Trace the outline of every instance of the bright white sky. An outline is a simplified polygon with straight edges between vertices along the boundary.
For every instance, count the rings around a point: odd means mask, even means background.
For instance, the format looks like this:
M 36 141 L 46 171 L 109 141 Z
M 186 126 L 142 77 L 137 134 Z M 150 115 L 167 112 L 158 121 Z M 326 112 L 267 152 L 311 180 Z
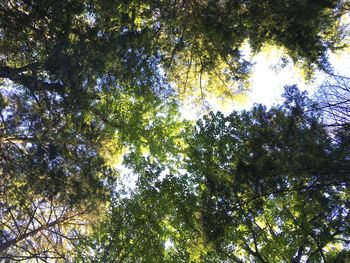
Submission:
M 246 101 L 242 104 L 233 102 L 232 107 L 226 108 L 221 108 L 217 105 L 216 109 L 228 114 L 234 110 L 250 109 L 254 103 L 260 103 L 269 107 L 274 104 L 278 104 L 283 101 L 281 96 L 285 87 L 283 86 L 296 84 L 302 90 L 307 90 L 311 94 L 321 85 L 325 78 L 324 72 L 316 72 L 313 80 L 307 83 L 301 74 L 301 71 L 299 70 L 290 62 L 283 68 L 280 67 L 284 55 L 285 55 L 281 49 L 273 48 L 269 48 L 269 50 L 260 53 L 251 58 L 254 65 L 251 71 L 252 73 L 250 80 L 251 88 Z M 333 68 L 335 73 L 346 76 L 350 76 L 350 49 L 337 54 L 329 53 L 329 60 Z M 197 110 L 191 109 L 190 105 L 184 106 L 181 111 L 185 119 L 194 120 L 200 117 L 196 113 Z M 246 52 L 249 53 L 248 49 Z
M 315 78 L 312 82 L 306 83 L 298 70 L 291 63 L 284 68 L 277 70 L 276 67 L 279 64 L 283 54 L 281 50 L 274 49 L 269 53 L 261 53 L 254 57 L 254 62 L 256 63 L 253 69 L 253 74 L 251 80 L 252 84 L 252 88 L 247 105 L 244 105 L 244 108 L 248 108 L 252 106 L 253 103 L 261 103 L 270 106 L 273 104 L 277 104 L 282 101 L 281 96 L 284 86 L 287 85 L 297 84 L 300 89 L 309 91 L 312 94 L 315 90 L 324 80 L 324 74 L 319 72 L 315 73 Z M 337 54 L 330 54 L 329 59 L 335 71 L 340 74 L 346 75 L 346 76 L 350 74 L 350 51 L 344 52 Z

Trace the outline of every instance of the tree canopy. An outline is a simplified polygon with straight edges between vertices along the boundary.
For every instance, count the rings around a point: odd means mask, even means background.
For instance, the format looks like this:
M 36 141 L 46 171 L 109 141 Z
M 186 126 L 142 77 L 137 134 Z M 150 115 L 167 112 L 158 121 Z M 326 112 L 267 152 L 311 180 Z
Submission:
M 322 125 L 308 108 L 305 99 L 293 86 L 286 90 L 286 105 L 268 110 L 261 106 L 257 106 L 250 111 L 239 114 L 235 113 L 225 117 L 220 114 L 211 114 L 198 124 L 198 130 L 195 134 L 189 163 L 190 169 L 199 179 L 201 190 L 201 219 L 206 239 L 232 257 L 235 262 L 245 262 L 252 258 L 257 262 L 300 262 L 302 258 L 312 262 L 333 262 L 343 248 L 347 246 L 348 238 L 343 237 L 348 230 L 347 196 L 347 190 L 349 182 L 348 167 L 348 159 L 343 155 L 339 158 L 339 148 L 348 143 L 342 140 L 334 144 Z
M 344 32 L 340 22 L 349 10 L 349 2 L 337 0 L 258 1 L 166 0 L 132 1 L 116 0 L 7 0 L 0 3 L 0 261 L 58 262 L 343 262 L 347 257 L 349 241 L 349 138 L 348 97 L 349 77 L 332 75 L 332 80 L 321 87 L 321 93 L 327 95 L 312 101 L 294 86 L 286 88 L 284 104 L 270 109 L 258 104 L 251 111 L 235 112 L 225 117 L 221 112 L 211 112 L 195 124 L 183 119 L 180 108 L 184 102 L 208 107 L 212 100 L 232 103 L 248 90 L 252 64 L 248 50 L 255 54 L 268 45 L 283 48 L 292 61 L 309 73 L 319 69 L 328 74 L 333 73 L 326 54 L 344 46 Z M 137 183 L 131 191 L 120 178 L 122 169 L 128 169 Z
M 117 195 L 104 222 L 94 229 L 90 239 L 82 242 L 78 259 L 82 262 L 132 262 L 136 261 L 147 262 L 335 262 L 345 262 L 349 241 L 349 206 L 348 202 L 349 168 L 348 154 L 343 151 L 349 147 L 347 136 L 340 132 L 335 143 L 320 120 L 319 113 L 311 109 L 316 106 L 293 86 L 286 88 L 286 103 L 268 110 L 264 106 L 258 105 L 249 111 L 233 113 L 226 117 L 220 113 L 211 113 L 199 121 L 188 136 L 188 144 L 184 170 L 169 170 L 152 159 L 146 158 L 142 161 L 137 186 L 130 196 Z

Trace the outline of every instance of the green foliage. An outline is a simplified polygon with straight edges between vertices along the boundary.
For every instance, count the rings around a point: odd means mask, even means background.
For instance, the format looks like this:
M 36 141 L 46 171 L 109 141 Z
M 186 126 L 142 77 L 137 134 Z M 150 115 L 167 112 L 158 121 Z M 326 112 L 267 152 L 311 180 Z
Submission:
M 269 109 L 257 104 L 251 111 L 235 112 L 226 117 L 219 113 L 212 113 L 200 120 L 192 132 L 185 135 L 188 142 L 185 165 L 176 167 L 160 163 L 152 157 L 140 159 L 136 167 L 137 187 L 125 195 L 120 190 L 116 191 L 107 216 L 102 223 L 96 224 L 90 238 L 79 242 L 78 260 L 85 262 L 125 261 L 158 262 L 245 262 L 251 260 L 258 262 L 303 262 L 306 258 L 310 262 L 343 262 L 348 252 L 349 236 L 348 172 L 347 131 L 340 132 L 335 144 L 319 120 L 319 112 L 313 110 L 315 105 L 293 85 L 285 90 L 285 104 Z
M 205 99 L 212 97 L 231 98 L 244 89 L 250 68 L 250 64 L 242 54 L 243 45 L 248 41 L 254 52 L 258 52 L 264 44 L 270 44 L 285 48 L 294 61 L 303 61 L 309 66 L 313 65 L 323 69 L 327 68 L 326 51 L 336 47 L 341 41 L 340 37 L 339 20 L 346 10 L 346 5 L 340 1 L 282 1 L 278 5 L 273 1 L 106 1 L 88 0 L 60 1 L 46 0 L 48 1 L 6 1 L 0 5 L 2 65 L 13 68 L 26 68 L 26 75 L 64 85 L 55 87 L 57 92 L 69 94 L 70 103 L 82 103 L 94 96 L 94 89 L 99 78 L 111 77 L 117 82 L 119 87 L 130 87 L 143 93 L 166 87 L 157 85 L 160 67 L 169 81 L 174 83 L 181 98 L 191 97 Z M 23 83 L 16 75 L 9 78 Z
M 143 174 L 139 174 L 138 187 L 130 196 L 123 196 L 119 191 L 113 199 L 107 216 L 102 223 L 96 225 L 89 239 L 82 240 L 79 246 L 80 250 L 76 260 L 80 262 L 133 262 L 137 261 L 144 262 L 190 262 L 192 257 L 196 257 L 191 249 L 195 248 L 192 240 L 200 237 L 193 226 L 198 227 L 193 216 L 193 210 L 196 206 L 195 197 L 186 184 L 186 177 L 177 177 L 168 174 L 164 180 L 159 179 L 165 171 L 151 162 L 144 159 L 144 167 Z M 169 248 L 164 245 L 168 242 L 172 242 Z M 201 250 L 195 253 L 202 253 Z
M 219 250 L 224 250 L 229 255 L 235 256 L 238 262 L 244 262 L 253 257 L 256 262 L 298 262 L 305 257 L 312 262 L 329 261 L 346 247 L 348 242 L 348 205 L 346 199 L 348 188 L 348 157 L 337 155 L 340 145 L 332 145 L 331 139 L 310 109 L 312 105 L 306 100 L 305 95 L 299 93 L 295 87 L 291 87 L 286 90 L 286 102 L 284 106 L 267 109 L 258 105 L 249 112 L 233 113 L 225 118 L 222 114 L 211 114 L 198 123 L 197 130 L 190 144 L 189 169 L 198 180 L 202 209 L 201 215 L 202 225 L 207 240 Z
M 315 262 L 325 257 L 341 258 L 343 254 L 328 253 L 330 244 L 343 244 L 348 235 L 347 190 L 348 130 L 344 128 L 334 137 L 339 141 L 333 144 L 306 101 L 295 89 L 290 89 L 286 104 L 268 111 L 261 105 L 250 112 L 234 113 L 228 117 L 213 114 L 198 123 L 197 130 L 192 135 L 191 124 L 182 119 L 178 109 L 183 99 L 206 105 L 213 99 L 223 102 L 239 98 L 248 89 L 251 64 L 242 53 L 247 42 L 256 53 L 265 45 L 284 47 L 291 58 L 313 68 L 327 69 L 326 53 L 340 45 L 339 22 L 347 7 L 342 1 L 250 1 L 184 1 L 44 0 L 10 0 L 0 2 L 0 216 L 0 260 L 70 260 L 73 256 L 66 252 L 75 243 L 79 261 L 90 262 L 126 261 L 163 262 L 216 262 L 224 260 L 248 259 L 248 254 L 259 260 L 269 256 L 278 261 L 282 250 L 290 260 L 299 250 Z M 134 193 L 130 197 L 120 196 L 118 180 L 120 164 L 130 167 L 140 179 Z M 268 223 L 286 235 L 265 237 Z M 90 229 L 90 222 L 95 220 L 97 214 L 105 212 L 109 206 L 108 213 Z M 309 218 L 317 208 L 317 219 Z M 163 246 L 171 241 L 172 247 Z

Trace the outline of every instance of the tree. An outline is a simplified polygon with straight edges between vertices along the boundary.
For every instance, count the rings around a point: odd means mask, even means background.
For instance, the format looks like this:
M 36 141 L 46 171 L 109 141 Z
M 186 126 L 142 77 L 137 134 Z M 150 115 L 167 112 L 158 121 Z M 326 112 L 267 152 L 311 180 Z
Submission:
M 316 95 L 316 99 L 318 103 L 317 108 L 322 111 L 326 122 L 329 127 L 335 128 L 348 126 L 350 122 L 349 115 L 350 102 L 349 99 L 350 88 L 349 77 L 333 74 L 327 76 L 325 81 L 322 84 L 317 91 Z
M 315 65 L 325 70 L 328 68 L 325 50 L 337 48 L 341 41 L 338 29 L 331 32 L 337 32 L 334 36 L 326 28 L 330 29 L 334 23 L 344 12 L 343 3 L 335 1 L 279 1 L 277 5 L 275 1 L 166 1 L 161 4 L 156 1 L 154 5 L 158 13 L 160 28 L 160 46 L 164 47 L 165 65 L 169 67 L 169 75 L 171 80 L 177 84 L 184 97 L 190 91 L 202 99 L 210 96 L 224 100 L 240 91 L 244 90 L 250 67 L 250 63 L 242 53 L 242 47 L 247 41 L 254 52 L 259 52 L 262 47 L 267 44 L 283 47 L 294 62 L 304 61 L 304 69 L 310 72 Z
M 81 235 L 86 234 L 88 230 L 87 220 L 83 217 L 92 213 L 85 208 L 78 209 L 67 206 L 63 207 L 61 202 L 57 200 L 38 196 L 31 196 L 25 195 L 25 200 L 21 199 L 18 201 L 3 200 L 0 208 L 1 214 L 0 231 L 1 235 L 0 252 L 0 259 L 5 262 L 10 261 L 22 261 L 39 260 L 45 262 L 52 260 L 67 260 L 70 256 L 67 251 Z M 16 198 L 21 197 L 17 192 Z
M 218 251 L 222 251 L 235 262 L 244 262 L 252 258 L 256 262 L 301 262 L 305 260 L 312 262 L 333 262 L 346 248 L 349 241 L 348 208 L 346 198 L 349 185 L 348 160 L 343 144 L 349 144 L 344 133 L 340 144 L 333 145 L 329 136 L 317 118 L 304 94 L 299 93 L 294 86 L 286 89 L 286 102 L 283 106 L 267 109 L 261 106 L 256 106 L 250 111 L 239 114 L 235 112 L 225 118 L 221 113 L 211 114 L 198 123 L 197 130 L 191 143 L 190 154 L 188 162 L 189 170 L 198 180 L 202 206 L 201 219 L 207 240 L 215 246 Z
M 138 67 L 125 62 L 123 56 L 133 56 L 137 54 L 116 54 L 119 48 L 114 41 L 99 36 L 97 27 L 92 29 L 93 17 L 85 18 L 89 13 L 83 1 L 64 2 L 50 1 L 7 1 L 0 4 L 1 20 L 1 41 L 2 58 L 0 73 L 2 80 L 0 103 L 1 122 L 0 127 L 1 154 L 0 185 L 2 210 L 1 221 L 1 231 L 9 236 L 2 241 L 6 246 L 0 252 L 2 256 L 15 255 L 20 258 L 47 256 L 57 256 L 56 250 L 60 251 L 58 256 L 68 255 L 54 241 L 51 247 L 44 233 L 55 222 L 54 217 L 34 221 L 35 227 L 39 223 L 49 225 L 44 231 L 30 230 L 23 218 L 29 219 L 33 216 L 28 207 L 36 207 L 38 202 L 45 204 L 39 207 L 48 211 L 40 211 L 48 216 L 53 210 L 71 211 L 68 214 L 80 214 L 81 210 L 93 217 L 109 198 L 109 192 L 118 173 L 115 168 L 127 149 L 139 157 L 145 151 L 152 151 L 156 155 L 165 158 L 165 153 L 176 147 L 171 138 L 177 137 L 177 131 L 170 128 L 177 122 L 176 105 L 162 102 L 158 94 L 150 92 L 150 86 L 156 90 L 163 83 L 145 71 L 148 63 L 153 68 L 152 59 L 148 58 L 135 78 L 130 77 L 136 72 L 126 66 Z M 26 246 L 21 250 L 14 247 L 23 244 L 33 243 L 36 251 L 28 252 Z M 164 131 L 172 132 L 167 139 L 169 143 L 160 144 Z M 13 230 L 18 224 L 23 229 L 36 235 L 28 235 Z M 87 215 L 83 219 L 73 218 L 87 222 Z M 53 249 L 45 252 L 47 245 Z M 9 212 L 15 215 L 15 219 L 11 218 Z M 61 239 L 58 233 L 54 239 Z M 31 199 L 33 204 L 24 202 Z M 22 200 L 18 204 L 13 200 Z M 20 215 L 20 219 L 16 219 L 16 214 Z M 51 203 L 55 204 L 53 209 Z
M 162 181 L 161 177 L 167 173 L 165 169 L 149 159 L 144 159 L 142 164 L 144 169 L 140 172 L 136 190 L 126 194 L 119 190 L 112 199 L 109 211 L 103 221 L 98 224 L 94 224 L 93 231 L 88 239 L 83 239 L 77 244 L 78 250 L 76 262 L 188 262 L 197 259 L 204 249 L 203 239 L 193 214 L 196 207 L 196 199 L 187 183 L 187 176 L 179 177 L 169 174 Z
M 90 127 L 83 128 L 74 125 L 74 117 L 61 108 L 62 101 L 53 95 L 43 92 L 34 97 L 29 92 L 13 89 L 2 89 L 0 112 L 0 165 L 0 255 L 1 259 L 12 260 L 24 260 L 35 259 L 45 261 L 50 259 L 63 260 L 67 255 L 66 250 L 71 240 L 75 239 L 78 233 L 86 233 L 81 224 L 88 222 L 87 215 L 93 216 L 108 198 L 108 187 L 104 186 L 102 181 L 112 180 L 116 174 L 103 166 L 103 159 L 99 157 L 96 143 L 96 136 L 91 133 Z

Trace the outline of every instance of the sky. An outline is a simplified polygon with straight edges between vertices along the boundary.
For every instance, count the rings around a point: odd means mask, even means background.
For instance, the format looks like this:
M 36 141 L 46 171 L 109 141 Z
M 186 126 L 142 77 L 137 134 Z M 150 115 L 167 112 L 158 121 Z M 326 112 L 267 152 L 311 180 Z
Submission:
M 253 63 L 253 67 L 251 70 L 250 82 L 251 86 L 247 94 L 245 102 L 233 102 L 230 107 L 223 108 L 219 105 L 215 104 L 215 102 L 210 102 L 213 106 L 214 110 L 221 110 L 224 114 L 228 114 L 235 110 L 239 110 L 248 109 L 252 107 L 254 103 L 260 103 L 269 107 L 275 104 L 280 104 L 283 100 L 281 96 L 284 90 L 284 86 L 296 84 L 300 90 L 306 90 L 312 96 L 317 89 L 325 80 L 325 73 L 318 71 L 316 71 L 312 80 L 306 81 L 302 74 L 301 70 L 294 66 L 292 62 L 286 64 L 285 67 L 281 68 L 285 54 L 282 49 L 270 47 L 254 56 L 249 55 L 250 51 L 248 49 L 245 51 Z M 335 73 L 345 76 L 350 76 L 350 49 L 341 52 L 328 54 L 330 63 Z M 206 113 L 204 112 L 198 113 L 198 109 L 191 108 L 191 105 L 185 105 L 180 109 L 185 119 L 196 120 L 200 115 Z
M 314 80 L 307 83 L 302 76 L 300 71 L 291 63 L 282 69 L 278 69 L 284 55 L 285 55 L 282 49 L 274 48 L 269 48 L 252 57 L 252 60 L 255 64 L 252 70 L 252 75 L 250 80 L 252 85 L 246 103 L 242 105 L 234 105 L 229 111 L 233 109 L 248 109 L 255 103 L 261 103 L 268 106 L 282 102 L 281 96 L 285 85 L 289 85 L 298 84 L 299 89 L 308 91 L 312 95 L 325 80 L 325 74 L 321 72 L 316 72 Z M 344 76 L 350 76 L 350 22 L 350 13 L 342 17 L 341 25 L 345 34 L 343 40 L 343 42 L 348 44 L 348 47 L 344 50 L 334 53 L 328 52 L 328 58 L 330 63 L 334 70 L 334 73 Z M 249 49 L 245 52 L 250 53 Z
M 279 70 L 274 67 L 279 64 L 283 55 L 282 51 L 275 48 L 269 53 L 263 52 L 254 57 L 255 66 L 253 69 L 253 74 L 251 78 L 252 86 L 248 102 L 241 107 L 244 108 L 251 107 L 253 103 L 261 103 L 270 106 L 281 102 L 281 95 L 283 91 L 283 87 L 286 85 L 290 85 L 297 84 L 301 90 L 307 90 L 312 95 L 323 82 L 325 79 L 324 73 L 320 72 L 316 72 L 314 79 L 307 83 L 303 78 L 299 70 L 294 67 L 292 63 L 288 64 L 285 68 Z M 341 75 L 350 76 L 350 51 L 344 51 L 337 54 L 331 53 L 329 55 L 329 59 L 334 71 L 339 73 Z

